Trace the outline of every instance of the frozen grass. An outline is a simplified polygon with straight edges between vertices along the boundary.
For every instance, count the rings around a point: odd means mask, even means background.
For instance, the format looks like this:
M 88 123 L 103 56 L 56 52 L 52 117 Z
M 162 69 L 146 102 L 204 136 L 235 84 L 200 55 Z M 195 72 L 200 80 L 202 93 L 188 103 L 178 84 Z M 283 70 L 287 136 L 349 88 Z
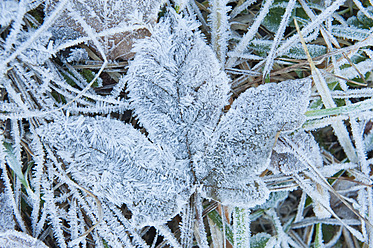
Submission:
M 371 1 L 242 0 L 180 1 L 88 1 L 83 5 L 78 1 L 5 0 L 0 3 L 0 116 L 1 136 L 0 163 L 1 167 L 0 202 L 1 237 L 5 237 L 5 229 L 15 229 L 43 241 L 49 247 L 347 247 L 373 247 L 373 226 L 372 158 L 373 142 L 372 102 L 373 38 L 373 7 Z M 149 35 L 157 40 L 168 39 L 157 34 L 159 27 L 155 24 L 162 21 L 172 7 L 183 17 L 192 16 L 188 24 L 171 31 L 170 35 L 185 32 L 192 38 L 166 46 L 164 40 L 152 48 L 155 53 L 185 43 L 185 47 L 201 47 L 203 53 L 210 50 L 191 29 L 199 30 L 218 58 L 195 56 L 188 71 L 196 72 L 187 80 L 181 67 L 175 69 L 183 74 L 179 79 L 191 83 L 205 77 L 223 85 L 213 84 L 217 91 L 224 89 L 225 72 L 230 79 L 230 99 L 223 104 L 209 94 L 206 101 L 192 98 L 192 90 L 179 102 L 184 115 L 191 109 L 213 105 L 218 115 L 210 115 L 206 108 L 199 108 L 197 118 L 191 125 L 181 124 L 188 133 L 201 134 L 197 138 L 215 141 L 217 145 L 206 142 L 207 150 L 196 142 L 186 140 L 185 150 L 180 142 L 184 139 L 172 133 L 162 114 L 176 116 L 170 104 L 157 103 L 157 95 L 140 92 L 142 80 L 153 80 L 169 69 L 171 82 L 174 69 L 165 57 L 155 61 L 160 65 L 141 72 L 154 58 L 139 48 L 131 52 L 131 46 Z M 296 82 L 308 79 L 313 82 L 310 97 L 296 103 L 307 105 L 303 125 L 296 130 L 286 127 L 293 118 L 287 115 L 284 123 L 271 128 L 266 105 L 281 109 L 276 104 L 281 90 L 267 83 Z M 127 168 L 120 175 L 131 179 L 113 190 L 104 184 L 113 182 L 104 169 L 91 172 L 89 181 L 81 180 L 76 175 L 92 159 L 120 160 L 119 150 L 128 157 L 115 168 Z M 100 125 L 87 116 L 103 116 L 122 121 L 120 125 L 111 120 L 106 123 L 115 129 L 126 123 L 118 133 L 126 133 L 111 145 L 110 134 L 77 135 Z M 154 186 L 142 163 L 153 156 L 151 150 L 157 151 L 160 167 L 150 167 L 162 177 Z M 239 114 L 252 102 L 260 103 L 258 109 L 264 113 L 259 123 Z M 261 203 L 249 189 L 262 189 L 271 194 Z M 173 195 L 157 194 L 151 190 L 163 186 L 160 182 L 167 182 Z M 181 93 L 183 88 L 160 81 L 167 91 Z M 171 183 L 182 178 L 177 170 L 192 174 L 193 179 Z M 234 166 L 257 180 L 248 188 L 247 174 L 237 173 Z M 77 141 L 63 140 L 64 131 L 72 134 Z M 240 161 L 260 145 L 265 148 Z M 148 149 L 147 156 L 139 156 L 138 150 Z M 266 132 L 255 135 L 253 130 L 261 127 Z M 28 236 L 20 235 L 19 239 L 26 245 Z M 221 124 L 204 120 L 207 115 Z M 140 188 L 149 182 L 150 192 Z M 75 154 L 83 145 L 85 150 L 79 156 Z M 53 126 L 61 128 L 48 132 L 44 131 Z M 239 130 L 232 139 L 230 130 Z M 265 101 L 258 95 L 259 91 L 267 97 Z M 195 25 L 192 19 L 197 19 L 201 26 Z M 91 145 L 103 141 L 105 146 Z M 121 196 L 117 189 L 128 192 Z M 141 225 L 135 222 L 141 217 Z M 94 177 L 103 184 L 95 183 Z M 114 198 L 116 192 L 121 198 Z M 239 183 L 243 180 L 246 188 Z

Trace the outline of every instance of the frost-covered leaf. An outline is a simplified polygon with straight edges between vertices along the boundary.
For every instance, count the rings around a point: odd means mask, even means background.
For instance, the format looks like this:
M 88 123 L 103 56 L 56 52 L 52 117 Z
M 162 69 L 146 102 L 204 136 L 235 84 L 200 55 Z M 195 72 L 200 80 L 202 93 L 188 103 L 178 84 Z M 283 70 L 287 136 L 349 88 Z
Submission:
M 250 242 L 250 247 L 253 248 L 265 248 L 267 243 L 271 237 L 271 235 L 267 233 L 259 233 L 251 237 Z
M 15 174 L 19 179 L 23 185 L 27 188 L 29 188 L 28 182 L 27 181 L 22 171 L 22 166 L 20 162 L 18 160 L 11 145 L 11 144 L 5 142 L 1 145 L 3 145 L 6 156 L 6 160 L 8 164 Z
M 87 31 L 83 25 L 79 24 L 78 18 L 87 23 L 91 29 L 96 32 L 100 32 L 110 28 L 118 28 L 130 26 L 137 21 L 153 24 L 156 21 L 160 8 L 164 1 L 163 0 L 149 1 L 136 0 L 132 1 L 100 0 L 87 0 L 85 1 L 73 0 L 69 6 L 53 26 L 52 31 L 56 38 L 63 40 L 75 39 L 79 37 L 87 35 Z M 140 39 L 150 35 L 149 29 L 142 28 L 130 32 L 126 31 L 122 33 L 119 29 L 116 34 L 107 36 L 99 40 L 101 44 L 105 49 L 105 52 L 109 59 L 119 59 L 117 58 L 127 59 L 132 56 L 131 51 L 133 42 L 137 39 Z M 60 0 L 48 0 L 45 6 L 46 13 L 52 12 L 59 1 Z M 74 16 L 73 12 L 77 13 L 80 17 Z
M 263 22 L 263 26 L 270 31 L 274 33 L 276 33 L 276 32 L 280 26 L 284 13 L 289 1 L 287 0 L 277 0 L 271 7 L 269 12 Z M 298 21 L 306 22 L 309 21 L 309 18 L 299 4 L 296 4 L 291 16 L 287 25 L 293 25 L 293 21 L 294 17 L 296 17 Z
M 234 234 L 231 226 L 224 220 L 224 224 L 223 221 L 222 217 L 216 210 L 209 213 L 208 216 L 211 220 L 216 226 L 215 228 L 219 228 L 223 233 L 223 235 L 225 235 L 226 240 L 227 240 L 232 244 L 234 244 Z
M 56 121 L 39 130 L 43 141 L 55 149 L 67 167 L 67 171 L 77 183 L 90 190 L 101 199 L 106 200 L 119 206 L 126 204 L 133 214 L 132 222 L 139 225 L 153 225 L 167 221 L 180 211 L 182 206 L 189 199 L 190 183 L 189 176 L 184 163 L 176 161 L 172 155 L 162 150 L 130 125 L 126 125 L 118 121 L 106 118 L 77 117 L 71 117 L 64 120 Z
M 234 243 L 234 247 L 238 248 L 242 248 L 249 247 L 250 245 L 250 235 L 251 237 L 250 226 L 251 221 L 250 218 L 250 210 L 248 209 L 235 207 L 232 214 L 233 216 L 233 223 Z
M 70 63 L 74 61 L 74 62 L 85 61 L 89 59 L 89 56 L 86 50 L 81 48 L 74 48 L 76 49 L 71 49 L 71 51 L 69 55 L 66 59 L 66 61 Z
M 248 90 L 242 94 L 235 100 L 227 114 L 223 116 L 217 128 L 206 154 L 205 160 L 206 166 L 210 172 L 208 176 L 204 179 L 204 184 L 212 190 L 207 194 L 214 198 L 219 195 L 218 199 L 224 202 L 236 198 L 237 200 L 231 203 L 247 204 L 251 206 L 263 203 L 268 196 L 268 192 L 258 176 L 263 171 L 266 169 L 269 163 L 269 158 L 276 139 L 276 132 L 281 131 L 292 130 L 300 126 L 305 120 L 304 113 L 308 103 L 309 87 L 309 80 L 293 80 L 275 84 L 267 84 L 254 88 Z M 258 192 L 251 197 L 244 197 L 239 193 L 246 186 L 250 187 L 248 191 Z M 234 197 L 234 192 L 237 192 L 237 197 Z
M 0 228 L 0 232 L 4 232 L 8 229 L 14 229 L 15 227 L 15 223 L 13 217 L 13 211 L 12 206 L 9 200 L 8 196 L 4 191 L 3 181 L 1 179 L 0 182 L 0 207 L 1 205 L 0 214 L 0 224 L 1 222 Z M 0 169 L 0 174 L 1 176 L 2 172 Z
M 334 25 L 331 30 L 333 35 L 341 38 L 355 40 L 360 41 L 365 39 L 369 36 L 370 32 L 368 30 L 354 27 L 348 27 L 340 25 Z
M 1 12 L 0 19 L 0 26 L 3 27 L 7 26 L 16 16 L 17 18 L 17 11 L 19 7 L 19 5 L 18 1 L 14 0 L 5 0 L 0 2 L 0 14 Z
M 13 230 L 8 230 L 5 232 L 0 233 L 0 247 L 5 248 L 16 248 L 14 247 L 21 248 L 47 248 L 47 247 L 44 243 L 29 235 L 24 233 Z
M 318 168 L 322 167 L 323 162 L 321 157 L 320 150 L 312 134 L 308 133 L 304 131 L 298 131 L 293 133 L 280 135 L 279 141 L 277 142 L 271 157 L 271 165 L 273 170 L 276 171 L 280 170 L 283 174 L 290 175 L 309 168 L 308 163 L 312 163 L 312 165 Z
M 365 28 L 370 29 L 373 25 L 373 19 L 369 18 L 372 17 L 373 11 L 373 6 L 369 6 L 365 9 L 366 13 L 368 13 L 369 17 L 365 14 L 362 10 L 359 10 L 356 16 L 359 21 Z
M 297 131 L 293 133 L 281 135 L 273 151 L 271 159 L 271 165 L 273 172 L 278 170 L 287 175 L 293 175 L 302 171 L 314 168 L 322 168 L 323 162 L 318 145 L 311 134 L 304 131 Z M 320 202 L 328 204 L 329 196 L 329 192 L 319 185 L 317 178 L 313 173 L 309 173 L 310 177 L 316 181 L 311 183 L 318 193 L 322 196 L 323 200 L 315 199 L 314 210 L 317 217 L 324 218 L 329 218 L 330 214 L 320 203 Z
M 154 28 L 151 38 L 140 41 L 133 50 L 136 54 L 135 58 L 130 65 L 128 74 L 124 79 L 128 85 L 129 96 L 139 120 L 149 134 L 151 140 L 165 148 L 169 148 L 178 159 L 189 159 L 198 151 L 203 151 L 206 140 L 211 134 L 217 123 L 223 107 L 227 102 L 229 89 L 227 76 L 220 69 L 219 63 L 210 47 L 208 47 L 198 31 L 195 31 L 198 25 L 194 20 L 182 17 L 172 12 Z
M 268 196 L 268 189 L 257 175 L 267 167 L 271 149 L 274 145 L 276 132 L 280 130 L 292 130 L 302 124 L 304 120 L 303 113 L 308 102 L 309 80 L 291 81 L 275 84 L 268 84 L 245 92 L 234 102 L 229 112 L 223 116 L 222 109 L 227 102 L 228 92 L 227 76 L 219 69 L 219 64 L 210 48 L 205 43 L 200 34 L 194 30 L 197 25 L 194 21 L 171 12 L 154 30 L 152 37 L 141 41 L 135 48 L 136 56 L 129 69 L 128 74 L 124 79 L 128 85 L 129 96 L 133 107 L 141 123 L 147 131 L 151 140 L 167 150 L 172 151 L 176 158 L 182 160 L 189 160 L 190 169 L 195 178 L 195 183 L 202 183 L 207 191 L 207 196 L 229 205 L 253 206 L 263 202 Z
M 283 201 L 288 197 L 289 193 L 288 191 L 280 191 L 276 192 L 272 192 L 270 193 L 268 198 L 265 203 L 262 204 L 254 207 L 253 210 L 266 209 L 274 208 L 278 206 L 279 203 Z
M 222 109 L 227 102 L 228 92 L 227 77 L 219 69 L 219 64 L 212 51 L 208 48 L 198 32 L 194 31 L 196 23 L 172 12 L 153 31 L 152 37 L 139 42 L 135 48 L 136 56 L 129 68 L 128 74 L 124 79 L 128 85 L 129 97 L 141 124 L 145 127 L 151 140 L 167 150 L 171 150 L 177 159 L 189 161 L 191 171 L 195 179 L 194 183 L 203 184 L 207 197 L 215 199 L 226 205 L 249 207 L 262 203 L 268 196 L 268 189 L 259 177 L 260 172 L 267 167 L 271 149 L 274 145 L 276 133 L 280 130 L 293 130 L 304 122 L 303 113 L 308 102 L 309 80 L 291 81 L 275 84 L 268 84 L 245 92 L 234 102 L 229 112 L 223 116 Z
M 273 41 L 267 40 L 261 40 L 255 39 L 257 40 L 253 40 L 249 45 L 249 48 L 259 53 L 260 56 L 266 57 L 268 54 L 270 50 L 273 43 Z M 301 59 L 306 59 L 307 57 L 301 45 L 302 44 L 294 44 L 290 49 L 282 55 L 290 58 Z M 326 52 L 326 47 L 320 45 L 314 44 L 308 44 L 307 47 L 310 53 L 311 57 L 317 57 L 325 54 Z
M 236 178 L 232 176 L 225 178 L 219 175 L 220 177 L 213 172 L 204 183 L 204 188 L 206 192 L 206 197 L 214 199 L 220 202 L 224 205 L 231 206 L 247 207 L 249 208 L 262 203 L 268 198 L 269 192 L 266 186 L 262 180 L 257 176 L 253 175 L 244 179 Z
M 283 131 L 293 130 L 303 124 L 305 117 L 303 114 L 308 104 L 307 98 L 310 92 L 310 80 L 305 80 L 293 80 L 287 81 L 277 84 L 269 83 L 256 88 L 252 88 L 243 93 L 235 100 L 227 114 L 223 116 L 217 128 L 216 135 L 217 141 L 211 148 L 211 154 L 220 154 L 223 163 L 219 163 L 213 160 L 217 166 L 223 164 L 226 169 L 225 173 L 232 172 L 237 169 L 251 173 L 260 173 L 265 169 L 268 161 L 268 157 L 275 142 L 276 132 Z M 224 154 L 235 155 L 232 157 L 222 155 Z

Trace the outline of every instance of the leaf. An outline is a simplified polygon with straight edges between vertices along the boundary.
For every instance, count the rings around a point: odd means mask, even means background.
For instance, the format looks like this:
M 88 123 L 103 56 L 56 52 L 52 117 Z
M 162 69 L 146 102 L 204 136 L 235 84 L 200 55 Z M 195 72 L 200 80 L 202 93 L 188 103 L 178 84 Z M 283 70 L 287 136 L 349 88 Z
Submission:
M 211 198 L 220 202 L 224 205 L 230 206 L 245 207 L 250 208 L 258 204 L 265 202 L 269 195 L 269 191 L 263 181 L 257 176 L 251 176 L 251 178 L 244 179 L 238 178 L 234 178 L 234 176 L 230 176 L 230 178 L 219 177 L 214 172 L 203 182 L 204 189 L 206 192 L 206 197 Z
M 250 229 L 250 210 L 248 209 L 235 207 L 233 210 L 233 221 L 234 243 L 234 247 L 238 248 L 242 248 L 249 247 L 250 245 L 250 238 L 251 234 Z
M 3 182 L 4 181 L 0 180 L 0 207 L 1 205 L 0 214 L 0 224 L 1 222 L 0 228 L 0 232 L 4 232 L 8 229 L 14 229 L 15 227 L 15 222 L 13 218 L 13 209 L 7 194 L 4 191 Z M 2 172 L 1 170 L 0 174 L 1 176 Z
M 271 32 L 276 33 L 276 32 L 279 28 L 284 14 L 289 1 L 287 0 L 275 0 L 273 5 L 272 5 L 270 10 L 263 22 L 263 26 Z M 292 15 L 290 19 L 289 20 L 289 27 L 292 23 L 294 17 L 306 23 L 309 19 L 309 18 L 299 4 L 295 5 L 296 8 L 292 11 Z
M 29 189 L 30 187 L 22 171 L 22 166 L 17 159 L 15 155 L 11 144 L 4 142 L 3 141 L 4 150 L 6 154 L 6 160 L 8 163 L 8 164 L 13 171 L 19 179 L 26 189 Z
M 17 11 L 19 7 L 19 5 L 18 1 L 12 0 L 5 0 L 0 3 L 0 10 L 1 14 L 0 19 L 0 25 L 1 27 L 5 27 L 10 24 L 10 22 L 14 20 L 17 15 Z
M 28 248 L 47 248 L 47 247 L 44 243 L 29 235 L 25 233 L 16 231 L 14 230 L 8 230 L 5 232 L 0 233 L 0 247 L 4 247 L 5 248 L 9 247 Z
M 356 16 L 359 21 L 364 27 L 365 28 L 369 29 L 371 28 L 373 24 L 373 20 L 371 19 L 373 12 L 373 6 L 368 6 L 365 11 L 371 16 L 369 18 L 368 16 L 364 14 L 362 10 L 359 10 Z
M 140 226 L 162 223 L 170 219 L 179 212 L 190 196 L 190 178 L 183 168 L 182 162 L 176 162 L 172 155 L 162 150 L 130 125 L 126 125 L 119 121 L 106 118 L 76 117 L 70 117 L 65 120 L 56 121 L 38 130 L 45 143 L 53 147 L 66 165 L 67 171 L 78 184 L 90 190 L 101 199 L 106 200 L 119 206 L 126 204 L 133 214 L 132 222 Z
M 312 168 L 323 168 L 323 162 L 319 148 L 312 135 L 303 131 L 298 131 L 293 133 L 281 135 L 275 147 L 271 158 L 271 162 L 274 170 L 278 170 L 287 175 L 293 175 Z M 315 203 L 314 210 L 315 214 L 320 218 L 329 218 L 330 214 L 317 200 Z M 322 197 L 324 202 L 328 202 L 330 197 L 328 192 L 317 183 L 316 182 L 313 186 Z M 312 174 L 311 178 L 315 178 Z
M 289 175 L 308 169 L 309 167 L 308 163 L 312 163 L 312 165 L 318 168 L 322 167 L 323 163 L 319 147 L 314 138 L 311 134 L 304 131 L 295 131 L 297 132 L 286 134 L 281 134 L 278 142 L 277 142 L 271 157 L 271 163 L 274 171 L 280 170 L 283 174 Z
M 289 193 L 288 191 L 279 191 L 277 192 L 272 192 L 269 194 L 269 198 L 262 204 L 254 207 L 252 210 L 268 209 L 273 208 L 277 208 L 278 204 L 283 201 L 288 197 Z
M 131 221 L 139 226 L 152 225 L 158 227 L 181 211 L 186 202 L 194 191 L 201 188 L 204 196 L 217 200 L 226 205 L 250 207 L 264 202 L 269 193 L 267 187 L 259 177 L 260 173 L 267 168 L 272 148 L 279 130 L 292 130 L 300 126 L 303 122 L 309 94 L 309 80 L 292 80 L 277 84 L 269 83 L 259 87 L 247 90 L 236 99 L 227 113 L 223 112 L 224 106 L 228 104 L 229 92 L 228 78 L 222 70 L 214 53 L 196 29 L 199 25 L 190 17 L 184 17 L 170 9 L 168 13 L 153 29 L 152 36 L 139 41 L 133 50 L 136 54 L 129 66 L 127 75 L 119 83 L 127 86 L 130 103 L 141 124 L 146 129 L 147 137 L 129 125 L 108 118 L 76 117 L 61 118 L 39 129 L 43 142 L 55 150 L 66 166 L 67 171 L 78 184 L 92 192 L 101 199 L 120 206 L 125 203 L 133 215 Z M 204 233 L 199 223 L 200 237 Z
M 285 11 L 284 9 L 279 7 L 274 7 L 276 8 L 271 8 L 268 14 L 264 20 L 263 21 L 263 26 L 264 26 L 270 31 L 274 33 L 277 31 L 283 15 Z
M 250 247 L 253 248 L 265 248 L 267 243 L 271 237 L 271 235 L 267 233 L 259 233 L 250 238 Z
M 303 114 L 308 104 L 307 100 L 309 93 L 309 80 L 293 80 L 275 84 L 271 83 L 247 90 L 235 100 L 227 114 L 223 116 L 217 128 L 206 154 L 205 163 L 210 172 L 203 182 L 209 189 L 208 196 L 213 198 L 218 197 L 219 201 L 229 204 L 239 204 L 253 206 L 263 203 L 268 196 L 268 191 L 259 177 L 260 173 L 266 169 L 269 163 L 269 158 L 276 139 L 276 133 L 281 130 L 292 130 L 300 126 L 305 118 Z M 251 196 L 241 194 L 245 191 L 250 192 Z
M 273 43 L 273 41 L 267 40 L 260 40 L 256 39 L 251 42 L 248 47 L 253 50 L 258 52 L 260 56 L 266 57 Z M 305 53 L 301 45 L 302 44 L 294 44 L 287 52 L 282 55 L 290 58 L 301 59 L 305 59 L 307 58 Z M 311 57 L 317 57 L 325 54 L 326 52 L 326 47 L 320 45 L 312 44 L 308 44 L 307 47 L 310 53 Z
M 320 223 L 316 224 L 316 232 L 314 246 L 316 248 L 324 248 L 325 246 L 323 240 L 322 225 L 323 224 Z
M 334 36 L 346 39 L 348 39 L 360 41 L 365 39 L 369 36 L 370 32 L 367 30 L 354 27 L 348 27 L 340 25 L 336 25 L 332 26 L 332 33 Z
M 219 213 L 215 210 L 208 214 L 208 216 L 219 229 L 223 232 L 225 232 L 225 238 L 232 244 L 234 244 L 234 233 L 231 226 L 227 223 L 223 223 L 224 220 L 222 218 Z
M 198 31 L 194 31 L 199 25 L 190 18 L 184 18 L 170 10 L 169 14 L 154 28 L 152 36 L 139 42 L 133 51 L 137 53 L 129 68 L 127 76 L 123 79 L 127 82 L 130 100 L 140 122 L 147 131 L 151 140 L 166 149 L 170 149 L 177 159 L 191 159 L 192 155 L 203 150 L 219 119 L 224 105 L 228 104 L 228 95 L 229 89 L 227 76 L 220 69 L 219 63 L 210 47 L 205 42 Z M 197 169 L 197 174 L 202 173 Z

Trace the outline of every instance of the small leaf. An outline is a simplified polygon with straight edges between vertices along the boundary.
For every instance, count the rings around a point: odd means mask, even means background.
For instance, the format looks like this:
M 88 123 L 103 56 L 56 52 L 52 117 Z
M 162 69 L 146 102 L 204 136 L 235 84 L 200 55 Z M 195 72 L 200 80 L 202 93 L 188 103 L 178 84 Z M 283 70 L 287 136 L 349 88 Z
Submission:
M 47 248 L 47 247 L 44 243 L 29 235 L 25 233 L 16 231 L 14 230 L 8 230 L 5 232 L 0 233 L 0 247 L 8 247 L 29 248 Z
M 316 224 L 316 232 L 314 246 L 316 248 L 324 248 L 325 246 L 323 242 L 323 240 L 322 225 L 323 224 L 320 223 Z
M 132 221 L 139 226 L 161 224 L 170 219 L 181 210 L 182 205 L 186 203 L 190 195 L 190 182 L 189 175 L 183 169 L 183 162 L 176 162 L 172 155 L 163 151 L 130 125 L 126 125 L 119 121 L 106 118 L 76 117 L 70 117 L 64 120 L 58 120 L 38 130 L 44 142 L 54 148 L 67 166 L 67 172 L 82 186 L 90 190 L 101 199 L 119 205 L 126 204 L 133 214 Z
M 0 232 L 4 232 L 8 229 L 14 229 L 15 227 L 15 223 L 13 215 L 13 209 L 12 205 L 8 196 L 4 191 L 3 193 L 4 188 L 3 187 L 3 181 L 0 181 L 0 207 L 1 205 L 0 214 L 0 224 L 1 222 L 0 228 Z M 1 245 L 1 240 L 0 243 Z
M 225 236 L 228 241 L 232 244 L 234 243 L 233 232 L 233 231 L 230 225 L 226 223 L 224 223 L 224 229 L 223 226 L 223 221 L 221 217 L 217 211 L 215 210 L 208 214 L 208 217 L 211 218 L 211 219 L 220 230 L 223 231 L 225 228 Z
M 373 25 L 373 20 L 365 15 L 361 10 L 359 10 L 356 16 L 359 21 L 363 26 L 365 28 L 370 29 Z M 369 6 L 366 8 L 367 14 L 368 12 L 371 16 L 373 13 L 373 6 Z
M 22 166 L 18 160 L 17 159 L 13 151 L 13 149 L 12 145 L 6 142 L 3 142 L 3 145 L 5 149 L 5 151 L 7 155 L 6 156 L 8 164 L 13 171 L 27 190 L 28 189 L 30 188 L 28 183 L 22 171 Z
M 333 26 L 332 27 L 332 33 L 334 36 L 346 39 L 355 40 L 360 41 L 366 39 L 369 35 L 370 34 L 369 30 L 357 28 L 355 27 L 348 27 L 340 25 L 335 25 Z
M 235 207 L 233 210 L 233 220 L 234 242 L 234 247 L 237 248 L 246 248 L 250 246 L 250 238 L 251 234 L 250 229 L 250 210 L 248 209 Z
M 272 192 L 269 194 L 269 198 L 266 201 L 266 202 L 260 205 L 254 207 L 253 210 L 268 209 L 273 208 L 277 208 L 278 204 L 283 201 L 288 197 L 289 193 L 288 191 L 279 191 L 277 192 Z
M 273 43 L 273 41 L 267 40 L 260 40 L 256 39 L 251 42 L 248 47 L 253 50 L 257 52 L 260 56 L 265 57 L 267 56 Z M 306 59 L 307 57 L 301 45 L 302 44 L 294 44 L 288 51 L 284 52 L 282 56 L 285 56 L 290 58 L 299 59 Z M 321 45 L 312 44 L 308 44 L 307 46 L 310 53 L 311 57 L 317 57 L 325 54 L 326 52 L 326 47 Z
M 322 167 L 323 163 L 319 147 L 312 135 L 304 131 L 295 131 L 297 132 L 286 134 L 282 134 L 279 139 L 274 148 L 271 159 L 271 165 L 275 171 L 279 170 L 286 175 L 290 175 L 309 168 L 309 163 L 318 168 Z
M 259 233 L 251 237 L 250 242 L 250 248 L 265 248 L 267 243 L 271 237 L 271 235 L 267 233 Z
M 276 139 L 276 133 L 281 130 L 292 130 L 300 126 L 305 119 L 303 114 L 307 106 L 310 89 L 309 80 L 294 80 L 275 84 L 271 83 L 247 90 L 235 100 L 227 114 L 223 116 L 217 128 L 206 155 L 205 162 L 211 173 L 205 178 L 204 183 L 209 189 L 208 196 L 213 198 L 218 197 L 221 202 L 234 205 L 238 204 L 242 206 L 253 206 L 263 203 L 268 196 L 268 191 L 258 176 L 266 169 L 269 163 L 269 158 Z M 241 195 L 246 191 L 247 195 Z

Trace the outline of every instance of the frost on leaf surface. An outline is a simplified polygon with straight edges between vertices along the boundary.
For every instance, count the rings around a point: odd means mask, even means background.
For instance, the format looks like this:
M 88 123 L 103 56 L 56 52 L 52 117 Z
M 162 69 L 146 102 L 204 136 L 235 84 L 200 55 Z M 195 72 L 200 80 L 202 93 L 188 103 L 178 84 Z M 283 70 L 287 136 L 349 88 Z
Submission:
M 246 91 L 235 100 L 227 114 L 223 116 L 217 127 L 212 141 L 206 152 L 205 162 L 210 174 L 203 182 L 209 190 L 210 197 L 219 199 L 223 202 L 228 203 L 236 198 L 241 200 L 235 204 L 246 205 L 259 204 L 267 198 L 268 192 L 258 175 L 267 168 L 270 156 L 278 131 L 293 130 L 301 125 L 305 119 L 304 113 L 307 107 L 310 90 L 310 79 L 290 80 L 277 84 L 269 83 Z
M 188 161 L 186 169 L 190 171 L 194 177 L 194 183 L 203 185 L 207 196 L 228 205 L 254 206 L 263 202 L 268 196 L 268 190 L 259 175 L 268 165 L 270 154 L 274 144 L 276 133 L 281 130 L 294 130 L 304 122 L 304 114 L 308 103 L 310 80 L 293 80 L 275 84 L 267 84 L 247 91 L 236 99 L 228 113 L 223 113 L 223 107 L 228 104 L 227 99 L 229 95 L 228 77 L 220 70 L 219 63 L 211 49 L 207 46 L 199 33 L 195 30 L 198 25 L 191 19 L 183 18 L 172 11 L 154 29 L 151 37 L 140 41 L 134 49 L 136 55 L 129 68 L 128 74 L 123 80 L 127 83 L 130 101 L 141 123 L 147 131 L 149 139 L 163 148 L 172 152 L 177 160 Z
M 25 233 L 16 231 L 14 230 L 8 230 L 5 232 L 0 233 L 0 247 L 5 248 L 15 248 L 13 247 L 22 248 L 47 248 L 47 247 L 44 243 L 37 239 Z
M 17 13 L 17 9 L 19 8 L 19 4 L 17 1 L 13 0 L 4 0 L 0 2 L 0 13 L 1 11 L 0 20 L 0 26 L 6 26 L 15 18 Z
M 165 222 L 178 213 L 189 197 L 190 181 L 186 172 L 177 168 L 183 167 L 180 162 L 175 161 L 174 157 L 149 141 L 146 137 L 129 125 L 126 125 L 119 121 L 106 118 L 78 117 L 70 117 L 65 120 L 61 119 L 44 127 L 39 130 L 44 142 L 53 147 L 66 166 L 68 172 L 77 183 L 90 190 L 102 200 L 106 200 L 119 206 L 126 204 L 133 214 L 132 222 L 140 226 L 147 225 L 154 225 Z
M 1 222 L 0 229 L 0 233 L 1 231 L 5 231 L 8 229 L 14 229 L 15 225 L 15 223 L 13 219 L 13 211 L 12 206 L 8 197 L 4 192 L 0 192 L 0 207 L 1 205 L 0 214 L 0 224 Z M 3 187 L 0 187 L 0 191 L 2 191 L 1 188 Z M 2 184 L 2 181 L 0 181 L 0 184 Z
M 312 135 L 304 131 L 299 131 L 292 133 L 287 133 L 280 135 L 279 141 L 277 142 L 271 157 L 271 170 L 275 171 L 279 170 L 283 173 L 287 175 L 308 169 L 310 167 L 309 162 L 313 166 L 318 168 L 322 167 L 323 163 L 319 147 L 316 142 Z
M 55 150 L 71 176 L 77 183 L 91 191 L 103 201 L 107 201 L 120 206 L 125 203 L 133 214 L 132 222 L 140 226 L 161 224 L 175 216 L 189 199 L 197 185 L 203 185 L 207 198 L 213 198 L 227 205 L 250 207 L 264 202 L 268 195 L 268 190 L 259 175 L 267 166 L 277 131 L 294 130 L 303 123 L 309 92 L 309 80 L 295 80 L 274 84 L 266 84 L 257 88 L 247 90 L 236 99 L 227 113 L 223 113 L 224 106 L 228 104 L 229 90 L 228 80 L 213 52 L 196 29 L 199 25 L 193 20 L 170 11 L 153 29 L 152 36 L 138 42 L 134 50 L 136 54 L 129 67 L 128 73 L 121 83 L 126 83 L 131 105 L 147 133 L 147 137 L 131 126 L 109 118 L 75 117 L 60 118 L 38 130 L 44 143 Z
M 171 13 L 158 24 L 153 31 L 151 38 L 145 39 L 136 46 L 134 51 L 136 55 L 134 60 L 130 65 L 126 80 L 128 85 L 129 97 L 141 123 L 147 131 L 151 140 L 165 148 L 170 148 L 177 159 L 189 159 L 199 151 L 203 150 L 206 143 L 218 121 L 223 107 L 227 104 L 229 90 L 228 79 L 225 73 L 220 70 L 219 64 L 211 48 L 207 45 L 199 32 L 194 30 L 198 28 L 198 23 L 191 19 L 183 18 L 172 11 Z

